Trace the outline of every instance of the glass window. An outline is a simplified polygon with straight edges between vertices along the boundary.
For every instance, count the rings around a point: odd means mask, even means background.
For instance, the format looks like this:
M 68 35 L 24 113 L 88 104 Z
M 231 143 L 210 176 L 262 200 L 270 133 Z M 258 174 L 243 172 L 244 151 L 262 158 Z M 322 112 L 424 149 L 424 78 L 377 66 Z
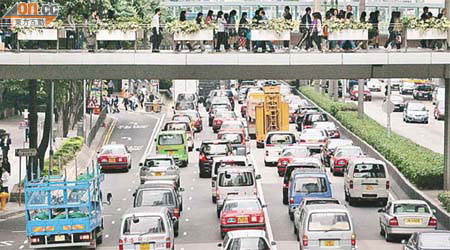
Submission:
M 265 239 L 258 237 L 246 237 L 244 238 L 238 238 L 232 239 L 227 250 L 238 250 L 245 249 L 264 250 L 268 250 L 270 249 Z
M 316 137 L 321 137 L 326 136 L 323 130 L 319 129 L 306 129 L 302 132 L 302 136 Z
M 327 188 L 326 181 L 324 177 L 297 177 L 295 180 L 295 185 L 294 189 L 296 193 L 312 193 L 327 192 Z
M 180 134 L 165 134 L 159 136 L 159 144 L 162 145 L 177 145 L 184 144 L 183 136 Z
M 230 149 L 229 150 L 228 144 L 205 144 L 201 150 L 204 153 L 210 155 L 224 155 L 228 154 Z
M 173 163 L 172 159 L 146 159 L 144 165 L 146 167 L 169 167 L 173 165 Z
M 140 216 L 135 218 L 131 217 L 126 218 L 124 223 L 123 230 L 123 235 L 138 235 L 157 234 L 164 233 L 165 231 L 163 220 L 160 216 Z
M 339 157 L 342 156 L 351 157 L 362 156 L 363 154 L 362 150 L 359 148 L 355 148 L 351 147 L 353 148 L 340 148 L 335 154 L 335 156 Z
M 295 140 L 295 136 L 291 134 L 271 134 L 267 139 L 266 144 L 276 144 L 280 145 L 287 144 L 292 144 L 296 142 Z
M 346 213 L 313 213 L 309 216 L 308 225 L 308 230 L 311 231 L 346 231 L 350 230 L 350 222 L 348 217 Z
M 323 204 L 339 204 L 339 201 L 337 200 L 328 199 L 326 200 L 308 200 L 306 203 L 306 205 L 310 205 Z
M 230 143 L 235 144 L 241 144 L 243 140 L 242 135 L 243 134 L 231 133 L 225 133 L 227 134 L 222 134 L 220 135 L 220 139 L 224 140 L 228 140 Z
M 191 120 L 190 116 L 174 116 L 172 120 L 175 121 L 190 122 L 191 122 Z
M 190 110 L 195 109 L 195 107 L 193 102 L 177 102 L 175 106 L 175 109 L 178 110 Z
M 254 183 L 253 178 L 253 174 L 250 172 L 230 172 L 226 173 L 221 173 L 219 177 L 219 186 L 224 187 L 231 187 L 248 186 L 252 186 Z
M 429 85 L 419 85 L 417 88 L 418 91 L 432 91 L 432 87 Z
M 242 123 L 238 122 L 224 122 L 221 127 L 221 129 L 243 129 L 244 127 Z
M 236 201 L 226 202 L 224 207 L 224 211 L 233 211 L 252 210 L 261 210 L 262 208 L 257 200 L 245 200 L 241 201 Z
M 427 205 L 423 204 L 395 204 L 393 210 L 394 208 L 394 213 L 430 213 L 430 212 Z
M 380 164 L 359 164 L 355 165 L 353 177 L 356 178 L 386 178 L 386 175 L 384 166 Z
M 293 148 L 291 149 L 285 149 L 282 154 L 282 156 L 287 156 L 302 157 L 306 157 L 310 156 L 310 153 L 308 149 L 306 148 Z
M 218 117 L 227 118 L 236 118 L 236 116 L 234 112 L 221 112 L 217 114 Z
M 141 190 L 138 194 L 135 206 L 137 207 L 148 206 L 175 206 L 174 195 L 170 190 L 160 190 L 150 189 L 148 190 Z
M 215 169 L 215 171 L 214 171 L 217 176 L 218 173 L 218 169 L 223 166 L 246 166 L 246 163 L 243 161 L 223 161 L 219 162 L 216 162 Z
M 125 154 L 127 153 L 125 147 L 121 146 L 105 146 L 107 147 L 102 147 L 100 154 L 112 154 L 114 155 Z
M 185 93 L 181 93 L 183 94 L 179 94 L 178 97 L 178 101 L 194 101 L 195 99 L 195 94 Z
M 426 107 L 423 104 L 419 103 L 410 103 L 408 106 L 408 110 L 413 111 L 426 111 Z
M 184 131 L 189 131 L 188 126 L 186 123 L 167 123 L 165 127 L 165 130 L 170 131 L 174 131 L 172 130 L 179 131 L 177 130 Z

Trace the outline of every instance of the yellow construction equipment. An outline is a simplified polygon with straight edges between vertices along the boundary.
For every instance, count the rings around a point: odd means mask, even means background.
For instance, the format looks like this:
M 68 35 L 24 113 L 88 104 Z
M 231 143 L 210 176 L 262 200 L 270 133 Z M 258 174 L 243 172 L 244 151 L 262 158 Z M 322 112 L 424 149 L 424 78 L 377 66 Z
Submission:
M 288 103 L 284 102 L 281 95 L 279 86 L 268 86 L 264 88 L 264 101 L 257 104 L 255 112 L 256 122 L 256 138 L 258 147 L 263 147 L 265 138 L 267 133 L 273 131 L 289 131 L 289 108 Z

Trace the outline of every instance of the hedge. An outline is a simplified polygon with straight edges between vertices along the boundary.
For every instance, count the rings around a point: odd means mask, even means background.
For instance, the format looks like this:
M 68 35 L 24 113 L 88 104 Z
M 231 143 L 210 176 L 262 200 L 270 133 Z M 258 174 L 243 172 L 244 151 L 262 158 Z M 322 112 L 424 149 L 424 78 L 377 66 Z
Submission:
M 73 137 L 64 141 L 61 147 L 54 153 L 53 162 L 53 174 L 58 174 L 60 173 L 59 164 L 59 158 L 61 162 L 61 166 L 65 165 L 75 158 L 76 154 L 81 148 L 83 144 L 84 140 L 83 137 Z M 48 175 L 49 164 L 49 160 L 46 160 L 44 164 L 44 175 Z
M 303 94 L 312 100 L 322 108 L 330 113 L 348 129 L 372 146 L 388 160 L 394 164 L 407 179 L 421 189 L 443 189 L 444 160 L 443 156 L 417 144 L 410 140 L 395 133 L 391 133 L 391 137 L 387 136 L 387 129 L 366 115 L 363 120 L 358 118 L 357 112 L 353 111 L 347 111 L 347 104 L 339 104 L 318 93 L 311 87 L 301 87 L 300 90 Z

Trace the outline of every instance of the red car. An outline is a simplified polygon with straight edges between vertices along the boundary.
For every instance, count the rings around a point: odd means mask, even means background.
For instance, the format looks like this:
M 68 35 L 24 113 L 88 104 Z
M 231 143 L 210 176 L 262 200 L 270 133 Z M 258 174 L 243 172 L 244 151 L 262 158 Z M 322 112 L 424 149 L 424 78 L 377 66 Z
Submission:
M 330 167 L 331 171 L 335 176 L 338 174 L 343 174 L 348 165 L 349 160 L 353 158 L 364 157 L 364 154 L 360 147 L 356 146 L 344 146 L 340 147 L 337 147 L 331 159 L 330 160 Z
M 287 165 L 297 158 L 308 157 L 310 157 L 310 152 L 307 147 L 301 146 L 290 146 L 282 149 L 281 153 L 280 151 L 280 156 L 278 160 L 277 167 L 278 174 L 280 177 L 284 176 Z
M 234 120 L 237 118 L 235 113 L 233 112 L 235 111 L 223 111 L 219 113 L 218 113 L 213 120 L 212 126 L 214 133 L 217 133 L 220 129 L 222 125 L 223 122 L 227 120 Z
M 97 160 L 101 170 L 123 170 L 127 172 L 131 167 L 131 158 L 130 153 L 126 146 L 122 144 L 109 144 L 111 145 L 106 145 L 101 148 L 97 155 Z
M 358 87 L 359 86 L 355 85 L 352 90 L 350 94 L 350 99 L 356 101 L 358 100 Z M 365 86 L 363 91 L 364 95 L 364 101 L 370 101 L 372 100 L 372 96 L 370 90 Z
M 247 196 L 239 196 L 229 195 L 224 202 L 223 208 L 220 214 L 220 226 L 221 236 L 223 239 L 227 232 L 238 230 L 265 230 L 266 227 L 264 214 L 263 209 L 266 205 L 262 205 L 259 199 L 255 196 L 245 197 Z

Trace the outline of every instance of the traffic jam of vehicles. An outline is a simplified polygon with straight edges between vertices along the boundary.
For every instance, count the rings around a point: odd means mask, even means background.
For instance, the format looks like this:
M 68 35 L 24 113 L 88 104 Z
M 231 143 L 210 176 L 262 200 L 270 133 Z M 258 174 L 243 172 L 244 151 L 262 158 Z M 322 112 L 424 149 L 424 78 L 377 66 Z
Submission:
M 269 233 L 271 206 L 283 207 L 286 216 L 293 222 L 285 227 L 286 234 L 294 232 L 300 250 L 329 249 L 357 250 L 361 232 L 352 215 L 352 207 L 359 206 L 377 208 L 378 218 L 365 218 L 377 221 L 379 232 L 386 242 L 402 242 L 402 249 L 431 249 L 422 246 L 433 241 L 448 241 L 450 234 L 439 230 L 435 212 L 425 201 L 408 199 L 394 199 L 390 193 L 392 183 L 387 166 L 379 159 L 370 157 L 364 150 L 342 135 L 341 128 L 332 121 L 331 117 L 313 104 L 297 95 L 287 83 L 280 81 L 255 80 L 251 81 L 238 81 L 232 86 L 220 83 L 201 97 L 198 92 L 175 92 L 173 106 L 154 139 L 154 150 L 136 165 L 140 168 L 138 179 L 141 185 L 134 191 L 131 209 L 124 213 L 120 225 L 119 249 L 177 249 L 176 244 L 183 218 L 183 173 L 196 171 L 199 179 L 211 179 L 210 189 L 197 191 L 207 194 L 217 216 L 216 224 L 207 226 L 219 228 L 221 241 L 217 243 L 217 249 L 235 250 L 265 250 L 282 249 Z M 132 162 L 126 146 L 110 144 L 103 147 L 98 154 L 98 162 L 102 171 L 122 170 L 127 172 Z M 278 190 L 269 190 L 280 196 L 280 204 L 267 204 L 262 196 L 261 183 L 265 178 L 262 173 L 270 173 L 281 183 Z M 428 87 L 417 87 L 411 91 L 400 86 L 400 92 L 432 100 Z M 413 112 L 405 116 L 408 121 L 418 116 L 419 105 L 410 102 L 398 107 L 404 112 Z M 377 81 L 364 88 L 365 100 L 372 101 L 371 90 L 382 91 Z M 337 191 L 332 183 L 338 179 L 343 186 Z M 352 100 L 358 97 L 355 87 L 350 94 Z M 199 158 L 189 157 L 195 153 Z M 260 159 L 255 160 L 256 153 Z

